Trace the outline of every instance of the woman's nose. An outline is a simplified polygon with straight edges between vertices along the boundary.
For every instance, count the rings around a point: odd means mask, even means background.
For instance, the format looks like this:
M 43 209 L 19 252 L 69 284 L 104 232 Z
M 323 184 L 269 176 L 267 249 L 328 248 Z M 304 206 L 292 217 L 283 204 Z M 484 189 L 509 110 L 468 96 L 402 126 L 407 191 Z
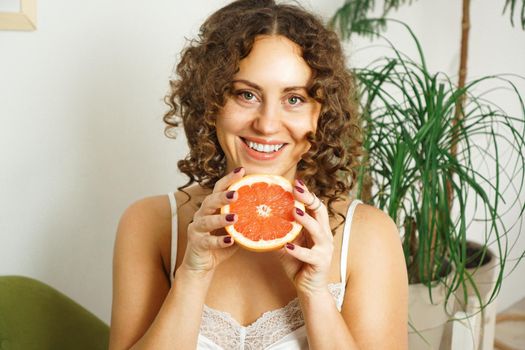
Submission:
M 273 134 L 279 132 L 281 125 L 281 107 L 279 103 L 264 103 L 259 110 L 253 122 L 253 126 L 256 130 L 262 134 Z

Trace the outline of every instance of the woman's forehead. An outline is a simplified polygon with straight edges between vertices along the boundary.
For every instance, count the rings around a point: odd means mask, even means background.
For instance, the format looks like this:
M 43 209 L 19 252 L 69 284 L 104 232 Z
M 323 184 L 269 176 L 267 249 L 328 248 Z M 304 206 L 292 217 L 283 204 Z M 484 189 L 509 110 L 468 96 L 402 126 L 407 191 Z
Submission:
M 310 80 L 312 75 L 312 71 L 302 56 L 302 51 L 300 46 L 283 36 L 258 36 L 255 40 L 249 55 L 240 61 L 238 72 L 234 75 L 234 80 L 243 80 L 250 81 L 263 86 L 267 84 L 277 84 L 284 87 L 297 86 L 306 86 Z

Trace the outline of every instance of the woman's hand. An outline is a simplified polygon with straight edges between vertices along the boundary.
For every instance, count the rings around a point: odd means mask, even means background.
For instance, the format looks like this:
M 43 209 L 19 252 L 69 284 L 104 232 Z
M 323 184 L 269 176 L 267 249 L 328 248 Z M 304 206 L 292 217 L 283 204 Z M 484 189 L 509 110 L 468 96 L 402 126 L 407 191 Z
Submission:
M 297 222 L 303 225 L 303 230 L 296 240 L 292 243 L 287 244 L 283 249 L 281 256 L 281 260 L 286 273 L 293 282 L 299 294 L 300 293 L 312 294 L 326 292 L 328 281 L 328 275 L 331 264 L 333 251 L 333 236 L 330 227 L 327 209 L 323 203 L 313 194 L 308 190 L 302 181 L 295 180 L 294 196 L 299 201 L 303 202 L 308 210 L 307 214 L 297 207 L 295 210 L 294 215 Z
M 187 231 L 187 244 L 185 254 L 180 267 L 189 271 L 198 273 L 204 275 L 210 275 L 220 263 L 230 257 L 239 247 L 234 245 L 231 236 L 227 235 L 213 235 L 212 232 L 223 228 L 236 222 L 237 218 L 235 214 L 219 214 L 219 208 L 238 199 L 238 194 L 233 191 L 228 192 L 227 189 L 232 183 L 242 178 L 245 172 L 243 168 L 238 168 L 220 179 L 215 185 L 212 193 L 204 199 L 199 209 L 195 213 L 192 221 L 189 225 Z

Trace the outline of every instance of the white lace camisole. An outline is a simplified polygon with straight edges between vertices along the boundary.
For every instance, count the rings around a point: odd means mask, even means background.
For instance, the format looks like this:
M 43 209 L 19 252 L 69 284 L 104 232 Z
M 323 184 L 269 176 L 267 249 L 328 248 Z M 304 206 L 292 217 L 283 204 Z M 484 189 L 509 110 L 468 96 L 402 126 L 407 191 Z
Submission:
M 297 297 L 281 308 L 263 313 L 259 318 L 249 325 L 245 326 L 240 325 L 229 313 L 217 310 L 204 305 L 200 330 L 198 338 L 197 349 L 202 350 L 228 350 L 232 349 L 249 350 L 300 350 L 309 349 L 305 324 L 299 302 Z M 348 244 L 353 214 L 356 207 L 361 201 L 355 200 L 349 205 L 343 230 L 342 248 L 340 265 L 341 283 L 330 283 L 328 287 L 336 302 L 337 309 L 341 310 L 345 291 Z M 171 283 L 173 278 L 177 252 L 177 207 L 173 191 L 168 194 L 171 207 L 172 221 L 171 270 L 170 269 Z

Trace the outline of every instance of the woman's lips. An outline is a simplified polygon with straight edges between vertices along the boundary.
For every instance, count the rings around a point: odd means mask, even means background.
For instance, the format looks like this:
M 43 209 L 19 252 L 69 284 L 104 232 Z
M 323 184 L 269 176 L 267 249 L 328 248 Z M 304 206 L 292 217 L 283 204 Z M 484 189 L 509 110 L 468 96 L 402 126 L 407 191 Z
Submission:
M 287 147 L 287 144 L 285 144 L 277 151 L 269 153 L 260 152 L 253 149 L 249 147 L 246 143 L 244 139 L 241 139 L 241 143 L 243 148 L 249 157 L 250 157 L 257 160 L 271 160 L 275 159 L 282 153 L 283 149 Z

